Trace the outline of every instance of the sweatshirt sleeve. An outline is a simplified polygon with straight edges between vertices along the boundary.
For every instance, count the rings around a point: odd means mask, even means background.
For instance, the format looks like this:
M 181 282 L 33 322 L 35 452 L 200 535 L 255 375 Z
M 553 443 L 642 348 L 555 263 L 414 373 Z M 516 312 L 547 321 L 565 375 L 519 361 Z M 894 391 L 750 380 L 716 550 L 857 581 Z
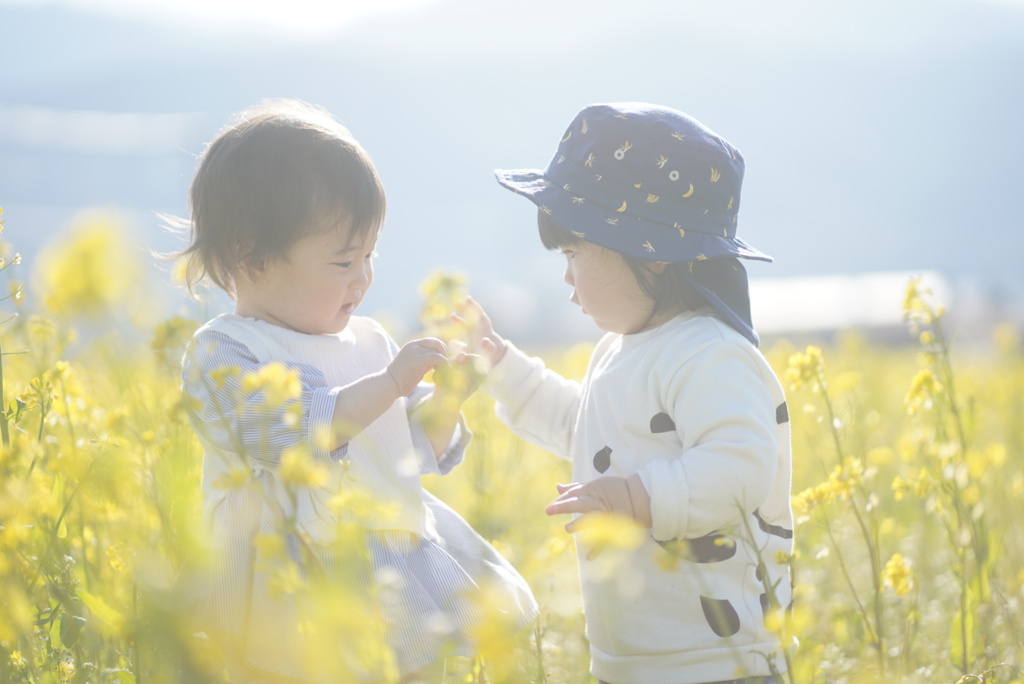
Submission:
M 541 359 L 528 356 L 510 343 L 501 361 L 493 368 L 480 389 L 496 400 L 496 414 L 518 436 L 563 458 L 571 459 L 574 435 L 582 393 L 582 384 L 567 379 L 546 368 Z
M 651 461 L 638 473 L 651 498 L 652 536 L 659 541 L 700 537 L 720 529 L 749 515 L 767 498 L 775 477 L 776 464 L 775 411 L 772 395 L 762 375 L 764 371 L 751 352 L 738 344 L 716 343 L 709 346 L 683 364 L 662 388 L 664 405 L 669 407 L 682 443 L 682 451 L 678 458 Z

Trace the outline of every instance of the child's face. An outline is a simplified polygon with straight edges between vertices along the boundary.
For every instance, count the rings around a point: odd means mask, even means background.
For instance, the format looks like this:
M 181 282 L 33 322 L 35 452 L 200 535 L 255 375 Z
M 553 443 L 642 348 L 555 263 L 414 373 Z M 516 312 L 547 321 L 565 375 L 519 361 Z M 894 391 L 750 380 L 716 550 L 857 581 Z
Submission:
M 633 272 L 620 255 L 612 250 L 587 242 L 583 242 L 561 249 L 567 260 L 564 281 L 574 288 L 571 301 L 580 306 L 585 314 L 589 315 L 603 331 L 626 334 L 635 333 L 652 327 L 651 322 L 654 302 L 640 287 Z
M 285 257 L 272 261 L 253 275 L 242 275 L 246 282 L 240 284 L 236 314 L 256 318 L 307 334 L 334 334 L 344 329 L 372 283 L 375 233 L 365 237 L 353 236 L 347 227 L 307 236 L 296 242 Z

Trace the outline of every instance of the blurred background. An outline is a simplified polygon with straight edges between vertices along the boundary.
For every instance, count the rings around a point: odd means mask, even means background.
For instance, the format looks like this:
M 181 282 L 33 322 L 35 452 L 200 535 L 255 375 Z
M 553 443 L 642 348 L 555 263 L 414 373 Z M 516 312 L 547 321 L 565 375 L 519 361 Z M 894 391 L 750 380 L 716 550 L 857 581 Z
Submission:
M 389 210 L 374 285 L 360 312 L 384 318 L 399 337 L 416 332 L 420 281 L 438 269 L 464 273 L 502 332 L 526 346 L 597 338 L 599 330 L 568 301 L 561 256 L 544 251 L 536 235 L 534 205 L 496 185 L 493 168 L 544 168 L 577 109 L 594 102 L 648 101 L 675 107 L 700 119 L 739 148 L 748 162 L 738 233 L 748 242 L 775 257 L 774 264 L 750 263 L 755 324 L 764 336 L 828 334 L 854 325 L 883 338 L 900 339 L 900 307 L 907 278 L 918 273 L 950 308 L 954 334 L 962 340 L 986 340 L 996 320 L 1024 326 L 1024 125 L 1024 0 L 756 0 L 595 2 L 591 0 L 338 0 L 334 2 L 234 0 L 0 0 L 0 207 L 4 207 L 5 236 L 29 265 L 88 216 L 114 216 L 125 229 L 124 240 L 148 259 L 153 314 L 207 317 L 231 306 L 213 293 L 198 305 L 172 286 L 169 265 L 148 255 L 185 245 L 162 227 L 161 214 L 182 216 L 196 158 L 232 113 L 268 97 L 296 97 L 324 107 L 346 124 L 369 151 L 388 190 Z

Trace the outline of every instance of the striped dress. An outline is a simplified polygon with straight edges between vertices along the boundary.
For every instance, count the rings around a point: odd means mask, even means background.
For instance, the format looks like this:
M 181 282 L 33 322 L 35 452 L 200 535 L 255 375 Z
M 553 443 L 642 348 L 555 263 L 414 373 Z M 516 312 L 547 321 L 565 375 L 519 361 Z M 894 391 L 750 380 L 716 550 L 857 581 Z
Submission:
M 296 594 L 281 590 L 281 558 L 298 566 L 303 581 L 314 575 L 350 589 L 352 606 L 371 610 L 366 632 L 379 627 L 401 673 L 413 671 L 447 655 L 472 655 L 474 631 L 486 620 L 499 619 L 512 630 L 519 630 L 537 616 L 537 604 L 523 578 L 453 510 L 421 487 L 421 473 L 445 474 L 461 461 L 471 435 L 461 422 L 446 453 L 435 459 L 429 440 L 409 417 L 432 388 L 424 383 L 411 395 L 395 402 L 383 415 L 343 446 L 331 452 L 322 438 L 331 422 L 339 388 L 386 367 L 399 348 L 373 319 L 354 316 L 344 331 L 335 335 L 306 335 L 259 320 L 224 314 L 198 329 L 183 359 L 183 393 L 189 400 L 191 422 L 204 448 L 203 489 L 213 562 L 199 583 L 197 612 L 205 629 L 235 635 L 243 641 L 247 662 L 261 669 L 297 678 L 319 679 L 303 654 L 302 621 L 310 618 Z M 274 395 L 281 376 L 275 362 L 296 373 L 302 388 L 298 399 L 277 400 Z M 295 453 L 307 455 L 322 476 L 315 487 L 296 486 Z M 284 549 L 267 559 L 259 544 L 283 537 Z M 351 665 L 353 672 L 368 680 L 380 676 L 368 662 Z M 281 534 L 285 521 L 294 521 L 298 534 Z M 482 587 L 488 591 L 488 601 L 469 600 Z M 488 615 L 482 605 L 501 606 Z

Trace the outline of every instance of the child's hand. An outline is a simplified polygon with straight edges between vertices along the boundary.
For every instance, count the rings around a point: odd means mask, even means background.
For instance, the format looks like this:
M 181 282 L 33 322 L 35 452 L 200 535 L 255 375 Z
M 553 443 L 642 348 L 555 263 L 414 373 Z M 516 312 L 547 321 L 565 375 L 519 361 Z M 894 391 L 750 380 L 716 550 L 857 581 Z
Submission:
M 626 478 L 611 476 L 603 476 L 586 483 L 556 484 L 559 495 L 545 510 L 548 515 L 571 513 L 578 513 L 582 515 L 565 525 L 566 532 L 574 533 L 587 525 L 589 513 L 610 513 L 633 519 L 645 527 L 651 527 L 650 498 L 638 475 L 634 474 Z
M 449 365 L 435 368 L 433 377 L 436 393 L 452 399 L 459 406 L 479 388 L 487 373 L 486 362 L 481 356 L 460 351 L 455 357 L 449 359 Z
M 650 498 L 638 475 L 634 474 L 626 478 L 603 476 L 586 483 L 574 483 L 566 485 L 556 484 L 559 495 L 545 510 L 548 515 L 578 512 L 579 516 L 565 525 L 566 532 L 574 533 L 584 530 L 595 523 L 596 519 L 603 515 L 611 514 L 634 520 L 643 527 L 651 527 Z M 593 560 L 602 552 L 604 547 L 600 545 L 589 550 L 587 554 L 588 560 Z
M 470 353 L 478 355 L 483 358 L 487 371 L 503 358 L 507 348 L 505 340 L 495 332 L 491 321 L 480 305 L 470 297 L 466 298 L 459 310 L 451 315 L 453 321 L 463 325 L 467 332 L 467 349 Z
M 433 338 L 423 338 L 410 341 L 401 348 L 396 356 L 387 367 L 387 372 L 395 384 L 401 396 L 407 396 L 412 393 L 427 372 L 434 368 L 444 368 L 448 367 L 447 348 L 443 341 Z

